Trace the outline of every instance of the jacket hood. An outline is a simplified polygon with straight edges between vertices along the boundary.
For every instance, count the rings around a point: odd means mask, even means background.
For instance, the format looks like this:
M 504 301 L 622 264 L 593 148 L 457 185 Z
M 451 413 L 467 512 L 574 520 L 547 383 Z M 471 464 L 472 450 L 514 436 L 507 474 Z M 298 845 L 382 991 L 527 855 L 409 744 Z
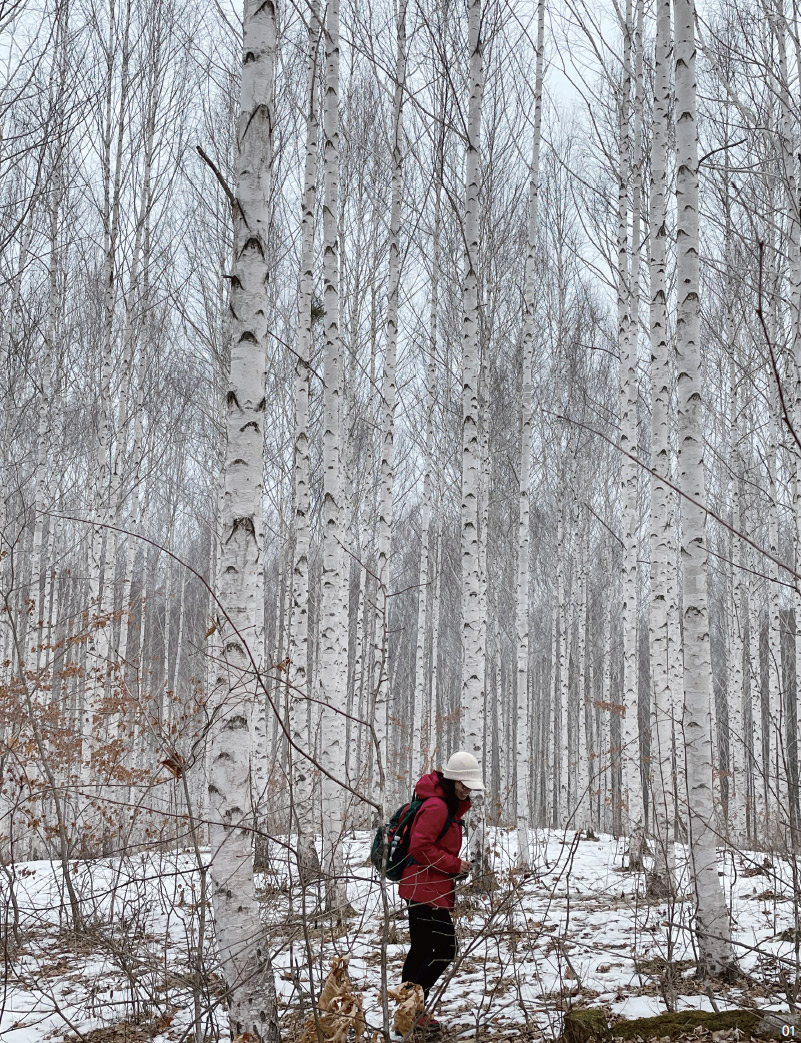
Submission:
M 423 776 L 418 782 L 415 788 L 417 795 L 422 799 L 427 799 L 433 797 L 438 797 L 445 800 L 445 793 L 439 773 L 435 771 Z M 471 801 L 468 799 L 459 802 L 457 817 L 464 815 L 471 806 Z

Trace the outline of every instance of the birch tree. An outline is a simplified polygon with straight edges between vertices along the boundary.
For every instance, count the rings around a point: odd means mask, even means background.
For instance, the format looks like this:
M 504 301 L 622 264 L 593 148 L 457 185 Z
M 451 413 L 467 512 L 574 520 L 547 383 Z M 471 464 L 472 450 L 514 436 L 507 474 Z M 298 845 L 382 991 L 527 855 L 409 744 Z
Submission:
M 525 868 L 529 863 L 528 822 L 528 801 L 531 759 L 528 706 L 529 659 L 530 533 L 530 480 L 532 437 L 532 377 L 537 289 L 538 212 L 544 55 L 545 0 L 539 0 L 538 7 L 533 137 L 530 174 L 527 251 L 526 258 L 522 372 L 521 435 L 520 454 L 517 594 L 517 658 L 516 681 L 517 760 L 516 819 L 518 844 L 518 863 Z
M 130 50 L 131 6 L 127 1 L 122 12 L 118 11 L 117 0 L 110 0 L 108 35 L 104 45 L 106 76 L 101 148 L 103 173 L 103 259 L 101 278 L 103 300 L 98 432 L 96 447 L 95 500 L 90 546 L 89 575 L 90 630 L 87 650 L 91 671 L 84 698 L 82 742 L 82 782 L 87 786 L 92 776 L 91 764 L 100 722 L 97 712 L 105 690 L 109 667 L 109 621 L 106 616 L 103 579 L 107 590 L 113 581 L 114 561 L 105 561 L 105 575 L 103 552 L 108 514 L 107 491 L 109 487 L 112 455 L 111 434 L 111 385 L 114 333 L 114 316 L 117 294 L 117 254 L 121 204 L 121 185 L 128 96 L 130 88 Z M 115 114 L 114 74 L 118 44 L 121 48 L 119 110 Z M 122 26 L 118 31 L 117 18 L 122 16 Z
M 377 571 L 379 589 L 377 610 L 380 616 L 382 642 L 376 699 L 376 715 L 386 715 L 388 698 L 387 600 L 389 593 L 389 574 L 392 537 L 394 478 L 394 444 L 399 297 L 401 271 L 400 238 L 402 211 L 403 139 L 403 101 L 406 88 L 406 0 L 399 0 L 397 15 L 397 47 L 393 107 L 392 142 L 392 168 L 387 296 L 386 340 L 382 386 L 381 467 L 381 488 L 379 508 L 378 560 Z M 385 793 L 386 749 L 377 741 L 376 755 L 382 759 L 377 766 L 378 788 L 377 796 L 383 822 Z M 383 719 L 378 727 L 378 735 L 386 736 L 386 724 Z
M 701 368 L 699 272 L 698 145 L 696 114 L 695 0 L 675 0 L 675 82 L 677 246 L 677 304 L 676 321 L 680 482 L 683 495 L 681 531 L 685 702 L 683 725 L 687 778 L 690 849 L 696 904 L 696 927 L 700 973 L 718 975 L 728 972 L 732 964 L 731 937 L 727 911 L 717 870 L 712 781 L 712 738 L 708 726 L 711 689 L 708 612 L 703 415 Z
M 618 338 L 621 365 L 620 388 L 621 493 L 623 545 L 622 608 L 624 709 L 621 725 L 622 800 L 623 830 L 630 838 L 631 861 L 636 865 L 640 862 L 641 831 L 643 824 L 637 678 L 637 524 L 638 520 L 637 501 L 638 470 L 633 456 L 637 455 L 637 324 L 635 312 L 638 296 L 629 261 L 629 192 L 632 169 L 630 132 L 632 61 L 632 3 L 627 0 L 624 25 L 622 85 L 618 104 L 619 142 L 617 261 Z M 631 242 L 632 260 L 639 249 L 639 243 Z
M 322 31 L 319 2 L 314 1 L 309 12 L 306 60 L 306 139 L 301 229 L 301 268 L 298 298 L 298 330 L 295 372 L 294 521 L 294 554 L 290 640 L 291 723 L 293 743 L 302 750 L 310 750 L 309 656 L 308 635 L 310 525 L 309 400 L 309 372 L 313 318 L 314 252 L 319 130 L 317 81 L 319 45 Z M 297 829 L 297 847 L 301 876 L 313 874 L 319 867 L 313 836 L 312 799 L 313 791 L 310 763 L 295 749 L 291 749 L 293 808 Z
M 339 0 L 328 0 L 325 25 L 325 51 L 326 69 L 323 123 L 324 135 L 323 271 L 325 318 L 323 433 L 324 497 L 323 512 L 324 531 L 319 676 L 326 735 L 322 756 L 327 773 L 322 779 L 322 811 L 327 904 L 340 915 L 347 907 L 341 848 L 344 805 L 343 794 L 336 780 L 344 777 L 345 755 L 345 727 L 341 711 L 345 706 L 347 690 L 347 664 L 342 657 L 347 616 L 342 604 L 341 498 L 342 494 L 340 452 L 341 420 L 340 415 L 341 365 L 339 269 L 339 212 L 338 195 L 339 173 Z M 376 707 L 376 719 L 382 712 Z
M 264 439 L 265 375 L 268 329 L 266 290 L 270 276 L 268 239 L 273 156 L 274 76 L 276 50 L 276 13 L 273 1 L 246 0 L 243 25 L 243 54 L 234 215 L 234 258 L 231 282 L 231 359 L 227 400 L 227 450 L 224 468 L 223 532 L 220 577 L 220 604 L 226 618 L 223 636 L 224 669 L 218 680 L 218 696 L 210 756 L 209 807 L 215 929 L 225 985 L 232 1039 L 242 1034 L 266 1043 L 277 1043 L 279 1036 L 277 1005 L 267 934 L 261 921 L 253 874 L 253 814 L 250 789 L 252 726 L 264 622 L 263 575 L 262 447 Z
M 468 11 L 469 100 L 465 165 L 464 248 L 462 342 L 462 455 L 461 487 L 462 627 L 462 660 L 461 734 L 465 748 L 480 760 L 483 756 L 484 674 L 485 648 L 481 645 L 479 551 L 480 473 L 481 450 L 479 425 L 478 274 L 479 247 L 478 234 L 482 98 L 484 82 L 481 31 L 481 0 L 470 0 Z
M 671 687 L 668 633 L 669 603 L 675 599 L 673 558 L 675 543 L 672 497 L 665 482 L 671 477 L 669 414 L 672 381 L 667 324 L 666 237 L 666 174 L 670 93 L 670 0 L 659 0 L 656 11 L 654 96 L 649 213 L 650 342 L 651 362 L 652 427 L 651 454 L 653 472 L 651 480 L 651 565 L 650 642 L 653 695 L 652 706 L 652 796 L 655 819 L 656 849 L 653 887 L 669 886 L 672 880 L 674 795 L 673 790 L 673 737 L 675 696 Z

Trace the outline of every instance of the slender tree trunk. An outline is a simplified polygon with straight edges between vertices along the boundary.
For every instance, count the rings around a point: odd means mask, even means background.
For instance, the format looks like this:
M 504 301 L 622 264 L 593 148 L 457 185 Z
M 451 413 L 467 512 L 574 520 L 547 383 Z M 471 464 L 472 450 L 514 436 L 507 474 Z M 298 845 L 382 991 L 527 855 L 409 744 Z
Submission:
M 782 736 L 784 694 L 782 668 L 780 599 L 781 595 L 779 568 L 777 562 L 779 551 L 779 516 L 781 509 L 779 486 L 780 451 L 779 446 L 779 395 L 773 381 L 770 399 L 768 466 L 768 547 L 771 555 L 767 593 L 768 617 L 768 752 L 767 775 L 768 794 L 766 826 L 772 841 L 783 828 L 786 814 L 786 797 L 784 765 L 784 747 Z M 769 322 L 771 342 L 776 345 L 777 324 L 775 320 L 775 309 L 771 308 L 773 313 Z
M 481 759 L 483 753 L 484 649 L 481 645 L 479 548 L 480 476 L 478 312 L 477 305 L 478 223 L 481 117 L 483 89 L 483 58 L 480 34 L 481 0 L 470 0 L 468 8 L 468 41 L 470 96 L 468 114 L 468 139 L 465 163 L 465 205 L 464 228 L 465 253 L 463 287 L 462 372 L 463 393 L 462 466 L 461 486 L 462 564 L 462 661 L 461 733 L 464 748 Z
M 538 211 L 544 55 L 545 0 L 539 0 L 534 108 L 534 121 L 528 207 L 528 236 L 525 275 L 525 293 L 523 342 L 520 465 L 518 496 L 519 500 L 517 584 L 517 662 L 516 666 L 517 778 L 515 805 L 519 866 L 528 867 L 530 856 L 528 838 L 529 817 L 528 794 L 532 761 L 530 745 L 530 723 L 528 719 L 529 655 L 530 545 L 530 511 L 529 494 L 532 441 L 532 378 L 537 290 Z
M 794 0 L 792 7 L 794 27 L 790 28 L 779 3 L 781 23 L 780 37 L 783 57 L 782 86 L 781 94 L 783 129 L 782 135 L 789 230 L 788 253 L 789 257 L 790 337 L 788 367 L 792 374 L 793 396 L 792 416 L 795 432 L 801 431 L 801 164 L 796 156 L 800 129 L 794 114 L 787 63 L 785 36 L 790 35 L 796 42 L 796 78 L 801 72 L 801 44 L 799 40 L 796 4 Z M 797 591 L 794 599 L 795 631 L 794 635 L 795 657 L 794 746 L 790 752 L 791 776 L 794 781 L 793 797 L 794 849 L 798 849 L 801 839 L 801 773 L 799 769 L 799 749 L 801 745 L 801 592 Z M 801 564 L 801 463 L 798 452 L 791 452 L 793 528 L 796 568 Z
M 749 727 L 746 732 L 749 750 L 749 763 L 753 792 L 750 839 L 754 844 L 765 843 L 766 801 L 766 775 L 763 746 L 763 705 L 761 675 L 759 667 L 761 638 L 759 609 L 757 602 L 757 589 L 751 589 L 751 582 L 748 578 L 750 596 L 748 600 L 747 660 L 749 668 L 745 696 L 749 698 L 745 705 L 750 708 Z M 758 567 L 755 551 L 751 548 L 747 556 L 751 571 Z
M 698 203 L 698 142 L 696 116 L 695 37 L 695 0 L 675 0 L 675 98 L 677 175 L 676 179 L 678 264 L 677 337 L 679 434 L 681 488 L 686 497 L 682 501 L 683 606 L 685 719 L 684 736 L 688 788 L 690 849 L 696 901 L 696 933 L 701 973 L 727 973 L 732 963 L 731 938 L 727 911 L 717 871 L 712 780 L 712 740 L 708 725 L 711 684 L 707 590 L 707 552 L 705 542 L 705 484 L 700 342 Z
M 309 716 L 309 557 L 311 537 L 310 524 L 309 401 L 309 364 L 312 340 L 313 313 L 315 213 L 318 165 L 317 159 L 319 130 L 317 84 L 318 53 L 322 29 L 319 0 L 314 0 L 309 11 L 306 60 L 307 80 L 306 145 L 301 227 L 301 268 L 298 301 L 298 333 L 295 378 L 294 528 L 294 554 L 290 640 L 290 721 L 293 743 L 302 750 L 310 751 Z M 292 805 L 297 837 L 297 854 L 301 879 L 305 882 L 319 873 L 319 862 L 314 842 L 312 764 L 291 746 L 289 752 L 293 790 Z
M 568 724 L 568 636 L 566 626 L 566 589 L 565 566 L 566 547 L 564 518 L 565 506 L 558 507 L 556 584 L 557 600 L 556 613 L 557 619 L 556 642 L 556 668 L 553 673 L 554 687 L 553 769 L 555 786 L 554 813 L 554 825 L 561 827 L 565 825 L 569 813 L 568 804 L 568 779 L 567 756 Z
M 382 396 L 381 492 L 379 510 L 378 560 L 379 603 L 384 607 L 388 604 L 390 580 L 390 561 L 394 500 L 394 417 L 396 401 L 396 370 L 400 279 L 401 273 L 400 236 L 402 212 L 403 110 L 406 74 L 406 0 L 400 0 L 397 15 L 397 45 L 393 113 L 392 179 L 389 237 L 389 258 L 386 333 Z M 381 659 L 383 666 L 378 681 L 376 696 L 377 713 L 386 714 L 389 697 L 387 671 L 389 649 L 387 629 L 385 624 L 382 633 L 383 645 Z M 384 820 L 385 778 L 388 748 L 378 746 L 383 762 L 379 768 L 377 798 L 381 808 L 380 817 Z M 386 735 L 386 726 L 382 724 L 381 731 Z
M 736 478 L 732 496 L 734 508 L 732 522 L 735 534 L 732 538 L 733 582 L 729 647 L 731 660 L 731 697 L 729 709 L 729 772 L 728 835 L 731 845 L 747 843 L 747 815 L 749 760 L 749 746 L 746 730 L 746 707 L 750 701 L 750 661 L 745 657 L 748 620 L 748 589 L 743 542 L 736 533 L 746 531 L 745 482 Z
M 651 710 L 651 780 L 655 853 L 652 888 L 672 888 L 674 862 L 673 827 L 675 800 L 673 789 L 673 730 L 675 718 L 675 694 L 671 687 L 668 633 L 669 604 L 675 597 L 675 571 L 672 567 L 676 537 L 671 491 L 666 484 L 671 476 L 669 417 L 672 381 L 667 328 L 666 229 L 666 169 L 669 126 L 670 82 L 669 54 L 670 44 L 670 0 L 657 0 L 655 54 L 653 134 L 651 155 L 650 218 L 650 315 L 652 422 L 651 435 L 651 592 L 649 637 L 653 696 Z
M 434 410 L 438 337 L 439 281 L 441 218 L 441 157 L 439 147 L 436 155 L 437 175 L 435 193 L 428 337 L 429 341 L 426 388 L 426 441 L 423 501 L 421 512 L 421 535 L 415 667 L 414 710 L 414 732 L 412 754 L 412 780 L 417 780 L 421 766 L 423 741 L 428 732 L 427 752 L 430 758 L 431 747 L 430 716 L 425 698 L 429 685 L 430 669 L 426 671 L 425 656 L 427 642 L 432 532 L 431 521 L 434 432 Z
M 140 350 L 137 377 L 137 389 L 136 416 L 130 462 L 132 488 L 129 527 L 131 531 L 127 538 L 122 583 L 120 628 L 118 646 L 118 657 L 121 671 L 125 672 L 132 616 L 131 594 L 135 561 L 140 541 L 136 538 L 141 525 L 140 509 L 141 493 L 141 467 L 143 455 L 144 405 L 144 382 L 148 353 L 144 343 Z
M 276 48 L 276 12 L 272 0 L 246 0 L 234 218 L 234 270 L 231 282 L 231 361 L 227 402 L 227 446 L 219 597 L 227 617 L 223 631 L 223 653 L 218 691 L 222 693 L 212 734 L 209 808 L 215 930 L 225 984 L 231 1036 L 247 1033 L 255 1040 L 277 1043 L 280 1038 L 276 996 L 267 935 L 261 922 L 253 875 L 253 817 L 250 786 L 253 705 L 259 693 L 253 671 L 260 668 L 263 626 L 263 580 L 262 455 L 264 435 L 266 357 L 268 337 L 265 295 L 270 274 L 268 240 L 272 170 L 273 85 Z
M 149 285 L 150 249 L 150 225 L 153 193 L 152 170 L 155 151 L 156 119 L 162 85 L 161 41 L 159 28 L 155 26 L 149 54 L 147 105 L 142 149 L 143 165 L 134 243 L 125 306 L 121 372 L 119 376 L 119 394 L 116 447 L 110 467 L 108 512 L 112 527 L 108 529 L 106 556 L 113 571 L 116 560 L 119 535 L 116 529 L 121 526 L 123 501 L 122 471 L 128 461 L 138 463 L 136 444 L 129 455 L 130 397 L 137 347 L 144 324 L 143 319 Z M 129 607 L 125 599 L 130 593 L 127 571 L 130 556 L 126 548 L 120 601 L 115 604 L 112 587 L 111 605 L 120 609 L 119 637 L 121 642 L 124 628 L 127 643 L 127 618 Z M 124 654 L 114 657 L 113 666 L 124 683 L 125 675 Z M 142 425 L 141 413 L 137 413 L 134 426 L 140 442 Z M 137 376 L 140 381 L 144 374 L 143 363 L 139 364 Z M 141 409 L 143 404 L 140 388 L 136 405 Z M 128 544 L 136 544 L 135 536 L 127 536 Z M 138 519 L 134 513 L 132 523 L 135 529 Z M 139 351 L 144 355 L 147 349 L 143 343 Z M 133 493 L 138 502 L 138 487 Z M 138 473 L 132 477 L 138 485 Z
M 327 904 L 340 914 L 347 906 L 341 847 L 344 810 L 343 794 L 336 780 L 344 777 L 344 722 L 340 712 L 345 706 L 347 675 L 342 659 L 343 635 L 346 631 L 347 615 L 342 612 L 341 494 L 340 449 L 341 344 L 338 252 L 339 112 L 339 0 L 329 0 L 326 13 L 326 89 L 324 109 L 324 194 L 323 217 L 324 244 L 323 267 L 325 310 L 325 347 L 323 441 L 324 492 L 323 518 L 324 532 L 319 677 L 326 740 L 321 751 L 324 766 L 330 774 L 322 778 L 322 812 Z M 376 705 L 377 729 L 383 711 Z
M 129 72 L 131 4 L 126 0 L 121 53 L 119 109 L 115 153 L 112 163 L 113 140 L 114 66 L 117 47 L 116 0 L 111 0 L 109 34 L 106 49 L 107 76 L 102 151 L 104 201 L 103 206 L 104 258 L 102 271 L 103 313 L 100 392 L 96 465 L 94 514 L 90 545 L 89 590 L 89 628 L 87 645 L 88 673 L 85 690 L 82 735 L 82 782 L 85 788 L 92 783 L 91 763 L 95 744 L 102 729 L 97 713 L 104 694 L 109 667 L 110 620 L 106 618 L 103 581 L 107 590 L 113 584 L 115 563 L 107 554 L 104 571 L 103 549 L 107 533 L 108 503 L 111 462 L 111 389 L 114 318 L 117 290 L 117 243 L 120 219 L 123 148 L 130 80 Z
M 622 598 L 623 669 L 623 715 L 621 720 L 622 832 L 629 837 L 631 862 L 637 866 L 641 858 L 641 833 L 643 820 L 640 745 L 638 722 L 637 647 L 637 493 L 638 473 L 636 463 L 626 454 L 621 457 L 621 484 L 623 547 Z M 629 124 L 631 108 L 632 12 L 631 0 L 627 0 L 623 30 L 623 72 L 618 105 L 619 139 L 617 264 L 618 340 L 620 359 L 620 442 L 624 453 L 637 454 L 637 329 L 632 320 L 637 290 L 632 284 L 629 261 L 629 188 L 632 177 L 632 162 Z M 632 258 L 640 244 L 633 243 Z
M 441 615 L 444 535 L 442 531 L 438 529 L 436 539 L 436 552 L 435 577 L 431 613 L 431 652 L 429 668 L 430 676 L 430 685 L 428 715 L 429 726 L 428 753 L 429 764 L 434 765 L 440 760 L 442 754 L 438 724 L 437 709 L 441 691 L 439 668 L 439 643 L 441 624 Z
M 576 618 L 577 636 L 576 663 L 576 686 L 577 690 L 575 739 L 576 757 L 576 792 L 575 803 L 576 825 L 579 830 L 588 831 L 591 825 L 590 798 L 590 745 L 588 740 L 586 684 L 587 680 L 587 646 L 588 552 L 586 532 L 588 527 L 587 515 L 578 505 L 577 510 L 577 539 L 578 549 Z M 582 523 L 582 513 L 585 517 Z

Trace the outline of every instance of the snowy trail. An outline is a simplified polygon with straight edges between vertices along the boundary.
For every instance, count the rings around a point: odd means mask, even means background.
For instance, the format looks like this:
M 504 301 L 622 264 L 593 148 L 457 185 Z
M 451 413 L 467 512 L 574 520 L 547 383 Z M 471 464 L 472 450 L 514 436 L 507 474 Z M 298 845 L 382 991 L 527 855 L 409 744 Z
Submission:
M 630 1019 L 663 1012 L 666 957 L 672 953 L 678 1008 L 712 1009 L 712 1000 L 692 978 L 694 960 L 688 920 L 693 903 L 681 900 L 674 909 L 645 900 L 643 876 L 622 871 L 623 846 L 607 835 L 594 842 L 555 832 L 531 832 L 536 871 L 524 879 L 514 871 L 516 835 L 493 830 L 489 847 L 499 888 L 487 896 L 462 889 L 456 906 L 460 955 L 436 1011 L 453 1038 L 505 1039 L 527 1026 L 533 1035 L 557 1036 L 563 1009 L 571 1004 L 601 1005 Z M 227 1039 L 220 1009 L 222 990 L 210 941 L 197 961 L 196 941 L 201 909 L 198 871 L 189 853 L 159 854 L 73 865 L 73 877 L 89 927 L 77 943 L 67 927 L 60 869 L 45 861 L 16 865 L 15 888 L 21 917 L 20 948 L 6 970 L 0 1002 L 0 1038 L 6 1043 L 86 1038 L 95 1043 L 151 1039 L 161 1043 L 193 1038 L 192 1022 L 199 1013 L 212 1038 Z M 291 883 L 286 864 L 276 863 L 259 879 L 265 918 L 272 928 L 277 985 L 288 1040 L 302 1010 L 308 1013 L 309 955 L 317 988 L 334 954 L 348 954 L 353 985 L 363 994 L 368 1026 L 380 1026 L 381 934 L 381 892 L 367 862 L 370 836 L 361 832 L 344 843 L 349 897 L 356 914 L 340 932 L 319 909 L 319 895 L 307 892 L 305 931 L 301 894 Z M 763 856 L 728 855 L 719 862 L 742 967 L 755 979 L 745 995 L 742 987 L 718 988 L 714 999 L 721 1009 L 747 1004 L 780 1010 L 784 1004 L 776 986 L 776 958 L 794 960 L 792 881 L 790 867 L 775 860 L 772 869 L 762 868 Z M 390 940 L 387 949 L 389 983 L 398 984 L 407 936 L 404 906 L 390 887 Z

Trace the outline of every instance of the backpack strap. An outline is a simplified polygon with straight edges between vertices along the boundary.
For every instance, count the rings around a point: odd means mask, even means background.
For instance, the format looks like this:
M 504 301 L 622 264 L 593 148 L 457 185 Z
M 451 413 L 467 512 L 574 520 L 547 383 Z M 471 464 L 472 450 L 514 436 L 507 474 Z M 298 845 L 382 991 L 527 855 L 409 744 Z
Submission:
M 452 814 L 448 811 L 445 824 L 436 839 L 435 844 L 439 842 L 449 830 L 454 821 L 457 821 L 457 824 L 461 825 L 461 820 L 455 820 Z
M 456 820 L 449 810 L 448 810 L 445 824 L 434 842 L 436 844 L 441 840 L 448 831 L 455 820 L 461 826 L 463 824 L 461 820 Z M 414 859 L 410 856 L 409 858 L 408 864 L 416 864 Z M 424 800 L 433 799 L 443 799 L 439 797 L 433 797 L 429 798 L 423 798 Z M 414 797 L 417 796 L 415 791 Z

